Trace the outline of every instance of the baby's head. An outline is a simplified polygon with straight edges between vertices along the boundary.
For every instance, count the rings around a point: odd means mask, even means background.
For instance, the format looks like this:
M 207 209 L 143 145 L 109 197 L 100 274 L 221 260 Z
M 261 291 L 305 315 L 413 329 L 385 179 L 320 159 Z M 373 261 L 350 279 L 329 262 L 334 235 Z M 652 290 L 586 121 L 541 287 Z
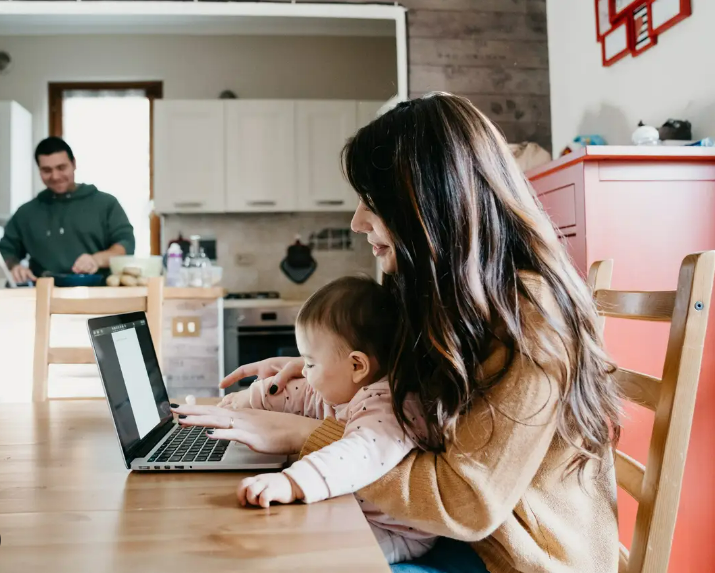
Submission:
M 397 305 L 387 290 L 372 279 L 359 277 L 345 277 L 330 283 L 313 294 L 303 306 L 296 320 L 296 337 L 299 349 L 305 361 L 304 374 L 310 384 L 331 404 L 348 403 L 362 387 L 386 376 L 390 352 L 396 331 L 398 316 Z

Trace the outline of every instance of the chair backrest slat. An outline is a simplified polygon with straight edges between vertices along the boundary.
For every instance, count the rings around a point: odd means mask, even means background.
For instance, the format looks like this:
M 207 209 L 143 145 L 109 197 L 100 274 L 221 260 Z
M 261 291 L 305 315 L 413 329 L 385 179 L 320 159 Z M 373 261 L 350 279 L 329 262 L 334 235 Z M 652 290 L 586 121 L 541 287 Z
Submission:
M 600 316 L 652 321 L 671 321 L 671 326 L 662 379 L 620 368 L 615 376 L 624 398 L 655 411 L 655 419 L 646 466 L 618 451 L 614 457 L 618 484 L 638 502 L 636 522 L 630 553 L 621 545 L 619 564 L 619 573 L 667 573 L 669 560 L 695 403 L 715 273 L 715 250 L 686 256 L 681 267 L 676 291 L 633 292 L 610 290 L 613 261 L 599 261 L 590 268 L 589 281 Z
M 128 297 L 126 298 L 89 298 L 83 299 L 61 298 L 53 298 L 51 302 L 50 314 L 81 315 L 107 315 L 147 311 L 147 297 Z
M 619 368 L 615 375 L 616 380 L 621 391 L 626 398 L 635 403 L 644 406 L 652 411 L 656 410 L 660 397 L 661 387 L 661 383 L 660 379 L 644 374 L 623 368 Z
M 641 501 L 643 486 L 643 482 L 645 471 L 645 466 L 621 451 L 616 451 L 614 459 L 618 485 L 622 488 L 633 498 L 637 501 Z
M 74 364 L 95 364 L 95 359 L 94 354 L 91 348 L 73 348 L 53 347 L 48 350 L 48 363 L 51 364 L 61 365 Z
M 669 322 L 672 316 L 675 300 L 675 291 L 634 292 L 603 290 L 596 290 L 595 295 L 596 303 L 599 311 L 603 316 L 621 318 L 654 321 Z

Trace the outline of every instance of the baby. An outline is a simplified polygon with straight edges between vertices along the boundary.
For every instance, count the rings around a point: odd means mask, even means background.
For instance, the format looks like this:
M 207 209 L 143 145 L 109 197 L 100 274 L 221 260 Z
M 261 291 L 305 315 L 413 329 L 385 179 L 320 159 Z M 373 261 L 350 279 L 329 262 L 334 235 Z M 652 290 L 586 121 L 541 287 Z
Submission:
M 402 430 L 393 413 L 386 368 L 398 318 L 396 305 L 385 289 L 371 279 L 347 277 L 335 281 L 317 291 L 303 306 L 296 321 L 296 336 L 298 347 L 305 362 L 303 373 L 306 380 L 292 381 L 281 394 L 270 395 L 271 379 L 255 381 L 232 406 L 288 412 L 319 419 L 333 417 L 346 424 L 342 439 L 304 457 L 282 472 L 265 474 L 243 480 L 238 489 L 238 499 L 242 505 L 250 504 L 268 507 L 271 502 L 289 503 L 299 500 L 310 503 L 355 492 L 379 479 L 393 468 L 416 446 L 412 439 Z M 436 538 L 379 512 L 377 508 L 357 497 L 388 562 L 395 563 L 419 557 L 432 547 Z M 414 419 L 421 419 L 415 402 L 408 402 L 405 413 Z

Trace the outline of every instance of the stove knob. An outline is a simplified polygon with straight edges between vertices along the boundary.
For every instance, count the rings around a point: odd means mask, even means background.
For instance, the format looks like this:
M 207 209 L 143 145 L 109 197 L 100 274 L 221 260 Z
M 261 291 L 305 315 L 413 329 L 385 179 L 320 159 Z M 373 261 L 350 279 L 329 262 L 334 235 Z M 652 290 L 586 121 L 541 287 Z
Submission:
M 245 314 L 239 314 L 237 318 L 237 323 L 240 324 L 246 320 L 246 318 Z

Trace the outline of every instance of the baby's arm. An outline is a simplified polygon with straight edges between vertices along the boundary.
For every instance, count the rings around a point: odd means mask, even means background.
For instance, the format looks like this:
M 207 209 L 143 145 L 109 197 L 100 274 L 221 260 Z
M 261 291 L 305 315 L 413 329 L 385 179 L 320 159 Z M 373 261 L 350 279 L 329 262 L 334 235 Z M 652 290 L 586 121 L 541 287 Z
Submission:
M 292 380 L 281 393 L 273 395 L 268 391 L 272 384 L 272 377 L 261 380 L 256 380 L 247 390 L 239 392 L 237 396 L 231 398 L 231 409 L 251 408 L 297 414 L 318 419 L 323 419 L 325 409 L 323 397 L 309 385 L 305 379 Z
M 363 389 L 350 404 L 351 414 L 343 438 L 305 457 L 283 472 L 295 483 L 299 493 L 298 498 L 309 503 L 354 492 L 374 482 L 391 470 L 415 447 L 414 443 L 401 429 L 393 413 L 389 391 L 385 385 L 377 384 Z

